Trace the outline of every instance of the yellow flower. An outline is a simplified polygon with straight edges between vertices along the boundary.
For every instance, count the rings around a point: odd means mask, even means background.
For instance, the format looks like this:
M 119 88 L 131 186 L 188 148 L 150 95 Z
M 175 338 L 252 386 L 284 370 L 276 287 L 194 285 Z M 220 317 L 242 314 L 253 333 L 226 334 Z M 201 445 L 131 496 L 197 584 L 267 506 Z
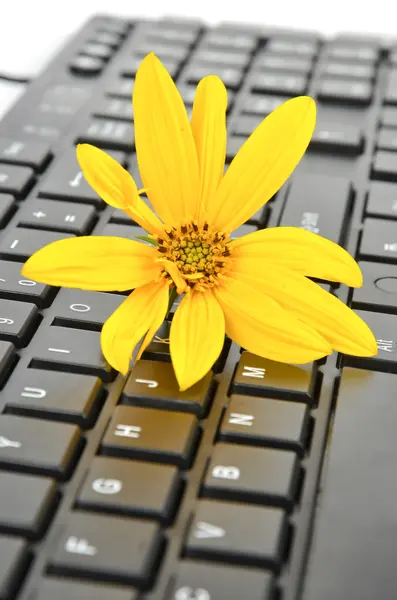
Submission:
M 126 375 L 136 345 L 144 338 L 137 357 L 141 356 L 167 314 L 170 289 L 184 295 L 172 321 L 170 333 L 170 354 L 180 389 L 185 390 L 205 375 L 219 356 L 226 334 L 242 347 L 256 354 L 273 360 L 297 364 L 313 361 L 331 353 L 333 349 L 343 353 L 364 356 L 377 354 L 376 340 L 367 325 L 344 304 L 306 276 L 340 282 L 353 287 L 362 286 L 362 275 L 356 262 L 344 249 L 320 236 L 298 228 L 284 227 L 265 229 L 234 240 L 231 234 L 276 193 L 296 167 L 308 146 L 315 124 L 315 103 L 310 97 L 299 97 L 285 102 L 264 120 L 242 147 L 224 175 L 227 92 L 221 80 L 215 76 L 205 77 L 198 85 L 190 123 L 180 95 L 166 69 L 151 53 L 142 62 L 136 76 L 133 98 L 136 148 L 140 174 L 155 214 L 140 197 L 135 183 L 127 171 L 103 151 L 86 144 L 77 146 L 77 157 L 86 180 L 107 203 L 124 211 L 153 237 L 154 245 L 115 237 L 80 237 L 58 241 L 38 250 L 21 269 L 24 276 L 52 285 L 102 291 L 133 291 L 105 323 L 101 335 L 101 344 L 105 359 L 117 370 Z

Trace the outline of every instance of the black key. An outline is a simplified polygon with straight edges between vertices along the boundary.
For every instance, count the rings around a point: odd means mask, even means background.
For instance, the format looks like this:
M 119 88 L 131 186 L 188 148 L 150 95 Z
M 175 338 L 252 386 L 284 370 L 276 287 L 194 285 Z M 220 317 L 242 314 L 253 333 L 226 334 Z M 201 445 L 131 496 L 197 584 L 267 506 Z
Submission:
M 377 340 L 378 354 L 373 357 L 356 357 L 347 355 L 343 357 L 344 364 L 370 370 L 389 372 L 397 373 L 397 337 L 396 320 L 394 315 L 383 314 L 372 312 L 360 311 L 356 311 L 359 316 L 365 321 L 372 331 Z
M 215 391 L 211 372 L 185 392 L 180 392 L 178 384 L 171 364 L 164 362 L 154 362 L 150 360 L 141 360 L 136 363 L 131 372 L 123 392 L 123 403 L 141 406 L 149 406 L 153 408 L 162 408 L 184 412 L 194 413 L 201 418 L 206 413 L 209 405 Z
M 15 208 L 15 204 L 13 196 L 9 194 L 4 194 L 0 193 L 0 227 L 4 226 L 12 215 Z
M 85 142 L 99 147 L 103 149 L 109 149 L 120 150 L 130 152 L 134 149 L 134 129 L 132 124 L 111 119 L 92 119 L 82 134 L 78 137 L 77 142 Z
M 94 204 L 100 207 L 104 205 L 103 201 L 99 197 L 96 193 L 86 181 L 77 161 L 75 151 L 70 151 L 62 156 L 62 157 L 52 168 L 39 189 L 39 196 L 47 198 Z
M 240 600 L 246 597 L 249 592 L 249 600 L 272 600 L 274 587 L 270 573 L 252 569 L 203 564 L 190 561 L 183 561 L 178 566 L 177 577 L 172 590 L 165 600 L 201 600 L 216 600 Z
M 84 56 L 76 56 L 73 61 L 69 63 L 69 67 L 72 72 L 81 76 L 86 76 L 99 75 L 102 71 L 105 65 L 105 61 L 98 57 Z
M 345 62 L 346 63 L 331 62 L 323 64 L 321 73 L 326 76 L 333 77 L 339 77 L 349 79 L 372 79 L 374 76 L 374 66 L 371 64 L 357 64 Z
M 249 219 L 248 223 L 254 224 L 258 227 L 263 227 L 266 222 L 269 214 L 269 210 L 267 206 L 266 206 L 262 209 L 261 209 L 252 215 Z
M 13 473 L 0 472 L 0 484 L 2 492 L 0 507 L 0 531 L 23 536 L 35 539 L 41 537 L 51 516 L 51 512 L 56 500 L 56 484 L 53 479 Z
M 140 56 L 142 61 L 144 56 L 151 52 L 155 53 L 161 61 L 171 59 L 181 60 L 185 57 L 187 50 L 185 44 L 179 42 L 169 43 L 153 38 L 151 39 L 143 40 L 134 44 L 134 53 Z
M 30 366 L 50 370 L 85 374 L 97 376 L 106 381 L 113 380 L 113 373 L 111 368 L 106 362 L 101 352 L 100 345 L 100 333 L 92 331 L 86 331 L 60 327 L 49 327 L 38 332 L 30 348 L 32 355 Z
M 17 415 L 73 423 L 85 428 L 89 427 L 93 422 L 100 406 L 101 398 L 101 380 L 93 376 L 68 373 L 60 373 L 38 370 L 29 368 L 22 371 L 19 367 L 10 380 L 4 393 L 5 412 Z
M 0 535 L 0 596 L 1 600 L 9 600 L 22 582 L 25 570 L 29 561 L 28 549 L 24 541 L 21 539 Z
M 137 71 L 142 61 L 143 56 L 132 56 L 127 60 L 121 68 L 120 74 L 124 77 L 128 77 L 131 78 L 135 77 Z M 162 62 L 164 66 L 167 70 L 172 78 L 175 79 L 179 71 L 181 62 L 181 58 L 163 57 Z
M 245 136 L 239 136 L 233 135 L 228 137 L 226 152 L 226 159 L 230 162 L 235 156 L 238 152 L 240 148 L 245 142 L 248 138 Z
M 317 52 L 318 45 L 316 41 L 310 40 L 295 39 L 292 37 L 285 36 L 279 35 L 281 36 L 276 36 L 267 43 L 266 49 L 275 53 L 296 55 L 303 56 L 311 56 Z
M 243 502 L 279 506 L 289 509 L 292 507 L 296 494 L 299 478 L 298 460 L 295 453 L 277 449 L 247 447 L 239 445 L 220 443 L 215 446 L 201 490 L 201 495 L 206 497 L 239 501 Z
M 277 74 L 271 72 L 261 71 L 255 73 L 255 76 L 252 82 L 252 90 L 255 92 L 264 93 L 283 94 L 291 96 L 301 95 L 305 93 L 307 85 L 307 78 L 303 75 Z
M 397 108 L 393 107 L 384 107 L 380 115 L 380 121 L 383 126 L 390 127 L 397 127 Z
M 214 30 L 208 32 L 203 41 L 203 46 L 218 48 L 226 48 L 252 51 L 255 49 L 257 42 L 256 36 L 249 33 L 237 32 L 233 31 L 233 33 Z
M 132 226 L 130 225 L 136 226 L 136 223 L 132 220 L 131 216 L 128 215 L 121 210 L 119 209 L 114 209 L 111 215 L 109 222 L 110 224 L 114 224 L 125 225 Z
M 288 100 L 288 96 L 268 96 L 257 94 L 250 94 L 245 97 L 244 102 L 242 109 L 243 114 L 251 114 L 249 113 L 265 116 L 269 114 L 285 101 Z
M 50 572 L 68 576 L 75 575 L 85 578 L 113 581 L 128 584 L 148 585 L 159 555 L 162 544 L 162 537 L 158 528 L 157 524 L 147 521 L 141 521 L 136 519 L 108 516 L 91 515 L 83 512 L 73 512 L 59 542 L 58 547 L 51 559 Z
M 227 50 L 227 51 L 208 49 L 204 48 L 197 51 L 194 57 L 194 63 L 212 63 L 213 65 L 234 66 L 244 68 L 246 67 L 250 60 L 250 51 L 245 51 Z
M 55 294 L 55 289 L 48 286 L 28 279 L 24 279 L 21 274 L 21 266 L 17 263 L 5 261 L 0 261 L 0 298 L 30 302 L 42 307 L 48 305 Z
M 171 359 L 169 343 L 170 330 L 171 324 L 169 320 L 165 320 L 162 324 L 154 336 L 143 355 L 145 362 L 150 360 L 167 362 L 170 363 Z M 180 296 L 176 298 L 179 300 Z M 178 395 L 179 393 L 179 386 L 178 388 Z
M 101 450 L 103 454 L 124 457 L 142 458 L 156 462 L 164 462 L 187 467 L 190 463 L 197 439 L 198 434 L 196 417 L 192 415 L 148 408 L 119 406 L 115 410 L 106 433 L 102 441 Z
M 397 539 L 394 532 L 397 483 L 394 474 L 395 439 L 397 414 L 396 393 L 396 375 L 362 371 L 344 367 L 332 427 L 332 433 L 327 442 L 327 459 L 325 488 L 316 520 L 316 545 L 311 557 L 310 566 L 305 588 L 305 600 L 323 600 L 348 599 L 372 600 L 378 597 L 381 588 L 383 597 L 393 599 L 395 587 L 395 559 L 397 548 Z M 346 574 L 347 551 L 348 555 L 349 575 Z M 358 577 L 351 577 L 350 573 L 358 573 Z
M 264 117 L 257 115 L 251 115 L 247 116 L 243 115 L 238 117 L 233 126 L 232 131 L 235 136 L 243 136 L 245 139 L 249 137 L 254 130 L 262 123 Z M 230 145 L 228 141 L 229 147 L 230 149 Z
M 63 424 L 16 416 L 6 415 L 0 415 L 0 466 L 10 470 L 50 476 L 63 479 L 69 475 L 80 444 L 80 429 L 73 425 Z
M 38 596 L 31 599 L 34 600 L 67 600 L 138 600 L 138 592 L 134 591 L 130 588 L 120 587 L 112 585 L 107 585 L 101 584 L 76 582 L 72 580 L 49 578 L 44 578 L 38 592 Z
M 232 232 L 231 237 L 233 239 L 239 238 L 254 232 L 258 229 L 253 225 L 244 224 Z
M 99 234 L 103 236 L 109 236 L 124 237 L 130 239 L 136 238 L 138 236 L 147 236 L 147 233 L 142 227 L 134 225 L 132 219 L 130 219 L 131 225 L 107 224 Z
M 151 29 L 145 35 L 146 39 L 154 39 L 164 41 L 164 42 L 180 44 L 184 46 L 191 46 L 196 40 L 198 31 L 186 28 L 176 28 L 172 26 L 168 26 L 161 22 L 158 23 L 154 23 Z
M 335 153 L 337 151 L 343 154 L 356 155 L 360 153 L 363 149 L 363 136 L 360 128 L 353 125 L 340 124 L 329 122 L 320 122 L 317 126 L 311 139 L 310 148 L 324 150 L 328 150 Z
M 341 59 L 346 60 L 368 62 L 373 63 L 378 57 L 378 50 L 373 45 L 357 44 L 345 44 L 338 42 L 328 48 L 328 55 L 334 59 Z
M 397 69 L 392 69 L 389 73 L 387 81 L 385 94 L 384 99 L 384 103 L 393 105 L 397 104 Z
M 88 56 L 101 59 L 105 61 L 109 60 L 113 54 L 112 48 L 107 45 L 101 43 L 95 42 L 87 42 L 83 47 L 79 53 L 84 56 Z
M 308 406 L 300 403 L 272 399 L 256 398 L 245 396 L 232 395 L 231 399 L 223 418 L 218 437 L 223 441 L 258 446 L 266 446 L 289 449 L 302 453 L 305 447 L 309 431 L 309 419 L 310 415 Z
M 381 219 L 365 219 L 363 233 L 361 241 L 359 254 L 360 258 L 376 262 L 380 262 L 397 263 L 397 234 L 396 227 L 394 222 Z
M 77 500 L 77 506 L 84 509 L 121 514 L 128 516 L 140 516 L 168 522 L 173 515 L 178 497 L 180 486 L 180 482 L 177 468 L 173 466 L 152 464 L 141 461 L 97 457 L 93 461 Z
M 285 56 L 266 52 L 266 53 L 261 56 L 257 59 L 256 66 L 263 69 L 271 69 L 277 71 L 288 72 L 292 74 L 301 73 L 308 75 L 312 68 L 312 59 L 309 57 L 301 56 L 297 57 Z
M 34 182 L 34 172 L 30 167 L 4 164 L 0 164 L 0 192 L 5 193 L 9 193 L 17 197 L 22 197 L 32 186 Z
M 232 391 L 239 394 L 277 398 L 285 400 L 295 400 L 312 403 L 315 395 L 315 375 L 312 363 L 301 365 L 290 365 L 262 358 L 248 352 L 243 352 L 234 375 L 232 385 Z
M 376 151 L 374 159 L 372 169 L 372 178 L 377 180 L 392 181 L 397 182 L 397 153 L 388 151 Z
M 397 131 L 391 128 L 381 127 L 378 131 L 376 144 L 379 149 L 383 150 L 387 150 L 396 151 L 397 149 Z
M 185 547 L 185 554 L 189 557 L 229 563 L 277 569 L 282 559 L 283 553 L 287 538 L 285 516 L 281 509 L 272 507 L 242 506 L 236 503 L 222 502 L 207 500 L 199 500 L 196 505 L 196 512 Z
M 211 74 L 217 75 L 223 82 L 227 88 L 236 89 L 240 87 L 243 77 L 243 71 L 241 68 L 231 67 L 223 67 L 218 65 L 202 64 L 191 64 L 185 72 L 185 76 L 188 82 L 197 84 L 204 77 Z
M 386 219 L 397 219 L 397 186 L 391 183 L 375 182 L 371 182 L 369 189 L 366 210 L 366 215 L 373 217 L 380 217 Z
M 347 178 L 313 174 L 306 174 L 297 177 L 292 183 L 280 224 L 284 226 L 295 226 L 323 236 L 339 244 L 343 239 L 345 224 L 345 217 L 350 207 L 352 196 L 351 181 Z M 320 194 L 322 199 L 321 204 L 318 200 Z
M 393 265 L 382 264 L 366 262 L 360 262 L 359 264 L 363 274 L 364 283 L 361 288 L 354 289 L 352 306 L 355 308 L 397 314 L 397 304 L 396 300 L 397 288 L 397 267 Z
M 0 163 L 6 163 L 24 165 L 30 167 L 41 172 L 51 158 L 50 146 L 48 144 L 37 142 L 29 142 L 17 140 L 9 138 L 0 137 Z
M 318 87 L 318 97 L 323 100 L 352 104 L 362 105 L 366 105 L 370 103 L 372 99 L 372 84 L 367 81 L 363 81 L 355 80 L 351 82 L 343 79 L 334 79 L 328 78 L 321 81 Z
M 46 231 L 36 231 L 31 229 L 21 228 L 14 228 L 7 231 L 0 244 L 0 257 L 19 262 L 24 262 L 34 253 L 41 248 L 52 242 L 62 239 L 74 237 L 74 235 L 70 234 Z
M 124 77 L 120 77 L 109 83 L 108 87 L 104 90 L 107 96 L 125 99 L 131 102 L 132 94 L 134 86 L 134 79 Z
M 0 339 L 10 341 L 15 345 L 19 347 L 25 345 L 30 338 L 38 313 L 38 309 L 34 304 L 17 302 L 0 298 Z
M 18 225 L 24 227 L 30 228 L 73 233 L 80 235 L 91 233 L 95 218 L 95 209 L 91 206 L 79 205 L 75 203 L 63 202 L 50 200 L 34 199 L 25 204 L 18 215 Z
M 109 119 L 113 119 L 130 122 L 133 120 L 132 104 L 131 99 L 127 100 L 116 98 L 105 98 L 93 109 L 92 113 L 95 117 L 99 117 Z
M 8 375 L 15 362 L 15 348 L 13 344 L 9 342 L 5 341 L 0 341 L 0 384 L 2 384 Z
M 60 291 L 53 306 L 52 314 L 54 315 L 53 325 L 89 329 L 96 331 L 100 331 L 107 318 L 117 309 L 125 298 L 118 294 L 103 293 L 77 290 L 69 290 L 65 289 Z

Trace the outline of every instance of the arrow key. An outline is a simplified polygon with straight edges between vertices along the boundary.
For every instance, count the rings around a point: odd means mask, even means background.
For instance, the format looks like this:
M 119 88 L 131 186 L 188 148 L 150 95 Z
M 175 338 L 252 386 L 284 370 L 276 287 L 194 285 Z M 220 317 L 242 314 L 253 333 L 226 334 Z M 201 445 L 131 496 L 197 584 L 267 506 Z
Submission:
M 65 202 L 55 202 L 52 200 L 46 200 L 36 199 L 29 202 L 22 210 L 19 215 L 18 225 L 23 227 L 73 233 L 82 235 L 90 233 L 95 219 L 95 209 L 91 206 L 82 205 Z

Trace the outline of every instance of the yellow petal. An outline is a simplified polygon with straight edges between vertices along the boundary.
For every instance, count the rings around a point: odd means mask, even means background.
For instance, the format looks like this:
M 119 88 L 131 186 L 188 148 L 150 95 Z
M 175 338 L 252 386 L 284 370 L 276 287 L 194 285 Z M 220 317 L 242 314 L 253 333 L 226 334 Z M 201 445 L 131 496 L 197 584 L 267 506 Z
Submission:
M 51 243 L 39 250 L 29 258 L 22 268 L 22 275 L 33 280 L 50 285 L 98 291 L 125 291 L 146 284 L 159 276 L 162 268 L 155 261 L 158 254 L 154 248 L 139 242 L 117 237 L 92 236 L 64 239 Z
M 193 291 L 185 295 L 173 318 L 170 333 L 170 350 L 172 362 L 181 392 L 193 385 L 203 377 L 211 368 L 221 353 L 225 337 L 225 322 L 223 312 L 218 302 L 210 291 L 202 293 Z
M 168 307 L 168 286 L 166 281 L 163 279 L 157 283 L 151 283 L 134 290 L 127 298 L 107 320 L 102 328 L 101 337 L 101 345 L 103 354 L 110 365 L 124 375 L 128 372 L 133 352 L 139 341 L 150 331 L 153 336 L 163 321 Z
M 243 145 L 229 167 L 220 184 L 209 214 L 209 220 L 214 227 L 221 231 L 228 232 L 232 231 L 241 225 L 276 193 L 289 177 L 301 159 L 310 141 L 315 126 L 316 114 L 315 102 L 309 97 L 302 96 L 287 101 L 281 105 L 262 122 Z
M 178 295 L 185 292 L 187 286 L 186 281 L 183 277 L 179 269 L 175 263 L 171 261 L 164 259 L 158 259 L 158 263 L 163 266 L 168 273 L 171 277 L 176 287 Z
M 143 184 L 153 207 L 162 220 L 169 225 L 181 224 L 197 217 L 199 205 L 199 173 L 197 155 L 190 124 L 183 101 L 167 70 L 152 52 L 144 58 L 136 74 L 133 97 L 135 136 L 138 164 Z
M 298 364 L 310 362 L 331 353 L 332 349 L 328 342 L 316 331 L 296 318 L 281 307 L 275 300 L 246 284 L 232 279 L 227 279 L 225 283 L 214 289 L 214 293 L 224 311 L 227 335 L 246 350 L 263 357 L 282 362 Z
M 205 219 L 220 181 L 223 175 L 226 152 L 226 141 L 227 137 L 226 126 L 227 94 L 226 88 L 220 79 L 214 75 L 209 75 L 201 80 L 197 87 L 193 107 L 191 125 L 197 152 L 200 175 L 200 195 L 201 207 L 199 221 Z
M 254 294 L 259 291 L 277 301 L 287 312 L 314 329 L 327 340 L 334 350 L 347 354 L 358 356 L 373 356 L 377 354 L 377 345 L 375 337 L 364 321 L 346 305 L 333 295 L 303 276 L 279 267 L 267 265 L 259 271 L 250 271 L 245 262 L 239 265 L 237 260 L 237 270 L 234 276 L 251 288 L 250 294 Z
M 89 184 L 106 203 L 122 210 L 147 231 L 159 234 L 163 231 L 162 223 L 138 195 L 137 187 L 132 177 L 118 162 L 105 152 L 89 144 L 78 144 L 76 151 L 77 158 L 85 178 Z
M 323 280 L 341 282 L 351 287 L 360 287 L 363 282 L 362 273 L 357 263 L 349 253 L 334 242 L 306 230 L 293 227 L 277 227 L 263 230 L 244 236 L 231 242 L 230 247 L 234 257 L 238 257 L 241 272 L 246 268 L 266 269 L 265 263 L 270 263 L 274 266 L 280 266 L 301 274 Z

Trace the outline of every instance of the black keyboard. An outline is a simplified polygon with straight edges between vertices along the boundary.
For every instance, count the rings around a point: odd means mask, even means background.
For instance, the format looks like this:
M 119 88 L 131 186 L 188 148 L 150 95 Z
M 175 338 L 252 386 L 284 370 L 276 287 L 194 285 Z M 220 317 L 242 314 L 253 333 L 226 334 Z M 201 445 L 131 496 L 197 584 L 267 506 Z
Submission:
M 102 16 L 91 19 L 44 70 L 0 123 L 0 400 L 0 600 L 335 600 L 396 600 L 395 562 L 397 543 L 395 520 L 397 434 L 397 50 L 374 37 L 322 39 L 318 34 L 224 24 L 211 30 L 199 22 L 168 19 L 140 22 Z M 107 150 L 139 180 L 135 154 L 131 94 L 140 60 L 154 50 L 176 80 L 188 109 L 192 106 L 196 83 L 209 72 L 219 74 L 229 91 L 228 162 L 259 122 L 285 99 L 307 93 L 318 100 L 318 124 L 308 151 L 292 178 L 269 203 L 236 232 L 235 236 L 269 226 L 292 225 L 318 233 L 344 246 L 361 264 L 365 285 L 354 291 L 323 282 L 324 287 L 352 306 L 367 321 L 378 339 L 379 354 L 372 358 L 332 356 L 318 363 L 301 366 L 274 363 L 227 344 L 213 371 L 191 389 L 180 394 L 173 374 L 167 341 L 169 322 L 165 324 L 126 379 L 109 369 L 100 352 L 99 335 L 104 322 L 126 296 L 54 288 L 21 278 L 22 263 L 41 246 L 62 238 L 91 233 L 132 237 L 143 233 L 122 212 L 104 204 L 84 180 L 75 157 L 75 143 L 85 141 Z

